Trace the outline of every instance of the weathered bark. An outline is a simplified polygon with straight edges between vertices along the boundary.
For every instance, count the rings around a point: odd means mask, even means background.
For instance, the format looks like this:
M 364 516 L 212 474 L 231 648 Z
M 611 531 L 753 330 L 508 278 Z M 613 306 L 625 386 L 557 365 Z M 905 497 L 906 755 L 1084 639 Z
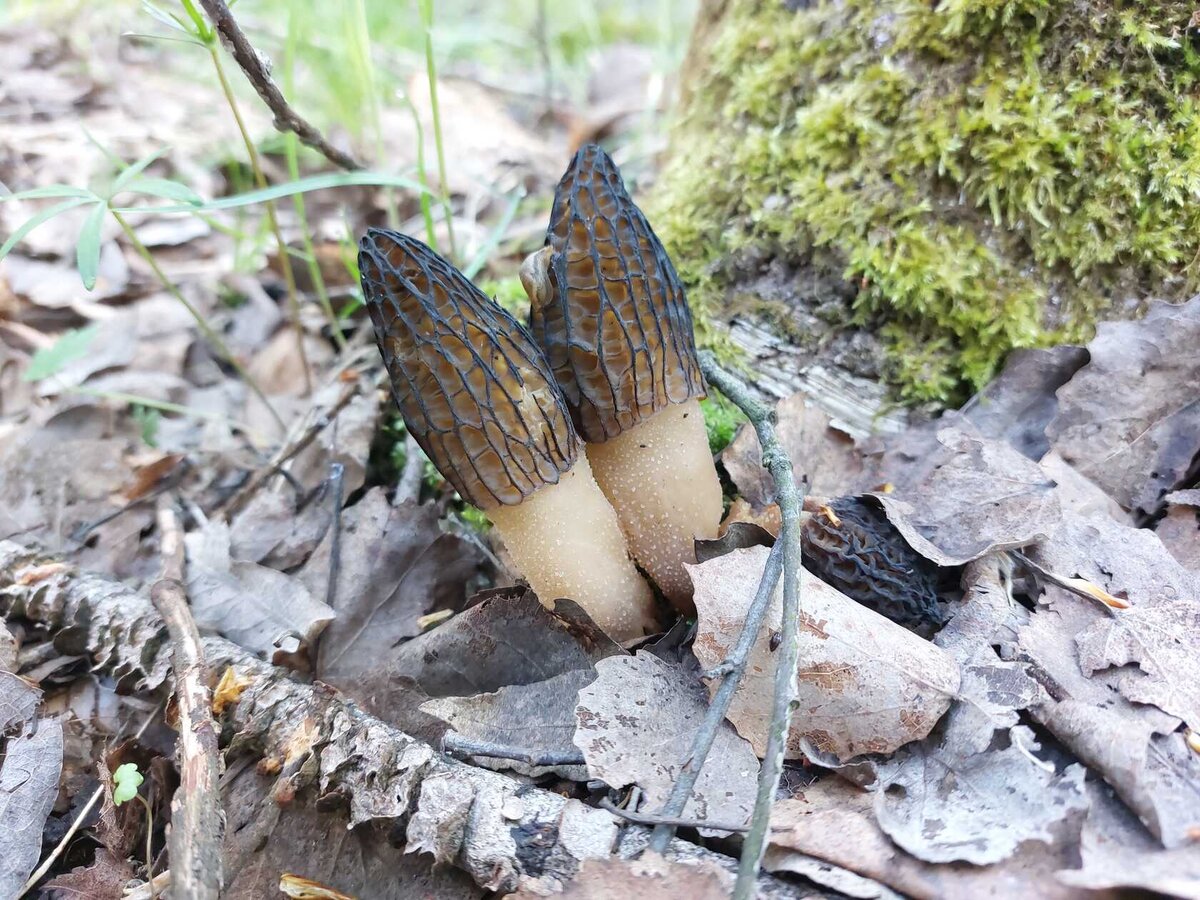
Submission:
M 481 887 L 506 893 L 522 887 L 541 893 L 556 893 L 575 873 L 585 858 L 633 857 L 644 848 L 650 828 L 621 824 L 612 814 L 500 774 L 461 763 L 364 712 L 327 686 L 300 683 L 291 673 L 256 658 L 224 639 L 208 636 L 201 641 L 201 652 L 215 673 L 232 668 L 244 688 L 221 717 L 227 734 L 232 734 L 225 756 L 259 758 L 258 771 L 278 773 L 276 792 L 280 804 L 307 787 L 349 810 L 349 822 L 403 829 L 408 848 L 466 871 Z M 10 542 L 0 542 L 0 615 L 24 619 L 50 630 L 60 647 L 89 657 L 98 672 L 116 676 L 125 689 L 149 693 L 165 686 L 170 670 L 171 643 L 165 625 L 146 598 L 115 582 L 74 569 Z M 734 860 L 676 838 L 666 854 L 672 859 L 713 861 L 729 871 L 737 869 Z M 792 898 L 825 895 L 764 875 L 759 882 L 761 898 Z

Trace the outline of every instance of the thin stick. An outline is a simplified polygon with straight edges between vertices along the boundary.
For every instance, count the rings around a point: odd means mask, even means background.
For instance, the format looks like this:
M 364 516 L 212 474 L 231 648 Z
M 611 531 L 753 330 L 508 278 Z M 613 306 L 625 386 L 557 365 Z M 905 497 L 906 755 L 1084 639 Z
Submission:
M 754 645 L 771 604 L 771 600 L 781 574 L 786 573 L 781 631 L 783 638 L 776 679 L 776 693 L 766 755 L 760 775 L 759 788 L 751 824 L 743 850 L 735 897 L 750 897 L 754 889 L 753 876 L 757 871 L 769 825 L 770 808 L 781 772 L 795 682 L 799 604 L 798 572 L 799 560 L 798 526 L 803 497 L 795 482 L 790 460 L 774 433 L 771 411 L 757 402 L 742 383 L 721 369 L 710 353 L 701 355 L 701 366 L 707 379 L 743 411 L 759 436 L 763 463 L 773 477 L 783 523 L 780 536 L 770 553 L 758 588 L 734 649 L 713 674 L 722 679 L 669 798 L 659 815 L 666 821 L 655 827 L 649 848 L 663 853 L 675 829 L 668 821 L 681 814 L 745 670 L 750 649 Z M 749 894 L 745 893 L 746 872 L 750 878 Z
M 298 356 L 304 376 L 306 397 L 312 393 L 312 376 L 306 350 L 299 297 L 287 245 L 283 237 L 273 201 L 267 200 L 263 205 L 269 227 L 275 239 L 286 290 L 291 320 L 296 340 Z M 230 83 L 226 75 L 218 47 L 213 43 L 208 49 L 226 102 L 232 114 L 246 149 L 256 185 L 261 191 L 269 186 L 262 168 L 260 158 L 243 119 Z
M 758 870 L 765 850 L 771 809 L 781 776 L 796 691 L 800 602 L 799 571 L 801 552 L 799 526 L 804 494 L 797 486 L 790 458 L 775 433 L 772 412 L 754 400 L 746 386 L 720 368 L 709 354 L 701 358 L 702 369 L 707 379 L 744 412 L 756 431 L 762 450 L 762 462 L 772 477 L 782 521 L 779 537 L 775 546 L 783 548 L 783 598 L 780 630 L 782 638 L 776 666 L 773 705 L 765 754 L 759 778 L 757 795 L 750 826 L 743 844 L 733 896 L 734 900 L 754 900 Z
M 110 208 L 110 212 L 122 229 L 133 248 L 146 263 L 165 288 L 191 315 L 205 338 L 217 352 L 236 372 L 262 402 L 281 430 L 286 430 L 286 425 L 254 378 L 236 357 L 221 337 L 213 329 L 198 309 L 185 298 L 177 286 L 169 279 L 147 247 L 143 244 L 127 221 L 117 210 Z
M 182 530 L 174 511 L 164 499 L 159 505 L 158 522 L 163 563 L 161 577 L 151 586 L 150 599 L 166 624 L 171 640 L 176 699 L 179 717 L 178 735 L 180 782 L 171 803 L 172 816 L 169 846 L 174 896 L 202 900 L 217 900 L 222 886 L 222 861 L 221 852 L 223 828 L 219 784 L 221 762 L 217 730 L 211 714 L 212 703 L 209 670 L 204 658 L 199 633 L 188 606 L 184 577 L 184 551 Z
M 283 445 L 266 468 L 257 471 L 244 485 L 225 502 L 218 505 L 212 512 L 225 511 L 228 517 L 238 513 L 254 495 L 291 460 L 308 447 L 327 426 L 334 421 L 358 393 L 357 387 L 352 386 L 343 392 L 334 406 L 311 425 L 294 441 Z
M 667 802 L 657 814 L 665 821 L 679 817 L 691 796 L 691 792 L 727 712 L 739 682 L 745 670 L 749 654 L 764 621 L 776 586 L 782 570 L 782 542 L 777 540 L 768 557 L 760 585 L 748 611 L 738 642 L 715 673 L 722 680 L 710 703 L 709 708 L 697 733 Z M 664 854 L 675 829 L 666 824 L 655 827 L 649 849 Z
M 262 59 L 247 39 L 224 0 L 199 0 L 231 55 L 274 117 L 273 125 L 277 130 L 296 134 L 300 141 L 340 168 L 350 171 L 363 169 L 363 165 L 351 155 L 332 146 L 320 132 L 291 108 L 278 87 L 272 80 Z
M 425 458 L 415 439 L 410 434 L 406 436 L 405 451 L 405 463 L 398 482 L 396 492 L 396 502 L 418 502 L 424 474 Z
M 45 876 L 69 844 L 97 802 L 103 797 L 106 787 L 102 781 L 86 804 L 73 821 L 59 842 L 47 857 L 30 876 L 18 897 L 23 897 Z M 142 736 L 152 721 L 156 719 L 161 709 L 160 703 L 143 722 L 135 735 L 135 740 Z
M 336 608 L 336 590 L 340 571 L 341 515 L 343 500 L 344 478 L 344 464 L 335 461 L 330 467 L 329 482 L 331 489 L 330 557 L 326 595 L 326 604 L 332 608 Z
M 584 765 L 585 761 L 582 751 L 576 750 L 568 751 L 540 750 L 504 745 L 487 741 L 473 740 L 449 731 L 443 739 L 442 746 L 444 752 L 465 756 L 481 756 L 498 759 L 507 759 L 525 763 L 532 766 L 549 766 Z
M 673 828 L 684 827 L 700 829 L 704 828 L 737 833 L 744 833 L 749 829 L 745 826 L 702 820 L 682 818 L 676 818 L 666 819 L 657 815 L 640 813 L 618 807 L 606 798 L 602 798 L 599 803 L 600 807 L 623 819 L 637 824 L 649 826 L 667 825 Z

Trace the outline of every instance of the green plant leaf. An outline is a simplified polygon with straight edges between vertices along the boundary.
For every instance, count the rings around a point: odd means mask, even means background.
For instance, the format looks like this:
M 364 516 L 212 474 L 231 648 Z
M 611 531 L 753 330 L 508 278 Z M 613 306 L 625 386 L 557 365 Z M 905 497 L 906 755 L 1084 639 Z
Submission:
M 468 279 L 473 279 L 483 267 L 508 229 L 526 193 L 522 188 L 515 192 L 499 222 L 491 231 L 488 236 L 466 268 L 462 270 Z
M 162 417 L 159 410 L 139 404 L 132 404 L 131 409 L 131 417 L 138 426 L 143 442 L 153 448 L 157 448 L 157 437 L 159 425 Z
M 163 147 L 147 154 L 125 168 L 118 174 L 112 183 L 110 196 L 114 195 L 120 191 L 127 189 L 127 185 L 151 164 L 165 154 L 169 148 Z
M 112 797 L 114 805 L 119 806 L 137 796 L 139 786 L 143 783 L 144 777 L 138 770 L 137 766 L 132 763 L 124 763 L 113 772 L 113 792 Z
M 12 250 L 12 248 L 35 228 L 52 218 L 62 213 L 90 202 L 90 198 L 77 197 L 40 211 L 25 222 L 13 232 L 0 248 L 0 261 Z M 101 205 L 99 199 L 96 198 L 97 205 Z
M 145 194 L 185 203 L 198 207 L 204 203 L 203 199 L 190 188 L 182 183 L 162 178 L 137 178 L 123 185 L 121 190 Z
M 67 197 L 73 197 L 87 199 L 99 199 L 93 192 L 87 189 L 66 185 L 50 185 L 0 197 L 0 201 L 11 200 L 41 199 Z
M 116 212 L 161 213 L 183 213 L 202 212 L 251 206 L 268 201 L 324 189 L 351 186 L 399 187 L 423 194 L 430 193 L 428 189 L 407 177 L 375 172 L 339 172 L 311 176 L 271 187 L 204 202 L 201 206 L 177 205 L 150 207 L 114 207 Z
M 39 349 L 34 355 L 28 368 L 21 378 L 27 382 L 37 381 L 58 373 L 65 366 L 72 361 L 86 356 L 98 332 L 98 326 L 93 325 L 78 329 L 74 329 L 63 333 L 55 343 L 47 348 Z
M 94 289 L 99 266 L 101 247 L 101 231 L 107 210 L 107 204 L 97 202 L 88 215 L 80 231 L 77 244 L 77 266 L 80 277 L 86 290 L 90 291 Z

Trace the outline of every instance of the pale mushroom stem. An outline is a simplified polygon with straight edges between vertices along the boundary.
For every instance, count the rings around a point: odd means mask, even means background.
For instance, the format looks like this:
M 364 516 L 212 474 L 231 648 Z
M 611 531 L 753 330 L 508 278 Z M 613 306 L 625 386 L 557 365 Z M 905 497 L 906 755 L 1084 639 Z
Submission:
M 567 597 L 578 603 L 612 638 L 626 643 L 656 630 L 653 594 L 628 555 L 615 512 L 596 484 L 552 372 L 528 333 L 509 314 L 483 294 L 460 271 L 421 242 L 397 232 L 372 228 L 361 242 L 359 260 L 364 296 L 395 396 L 409 432 L 462 497 L 480 508 L 494 523 L 516 565 L 545 604 Z
M 697 399 L 671 405 L 606 442 L 586 444 L 586 454 L 597 482 L 615 510 L 633 556 L 675 606 L 685 613 L 692 611 L 693 584 L 683 565 L 696 562 L 694 540 L 716 538 L 722 511 L 722 494 L 708 442 L 703 416 Z
M 569 598 L 577 602 L 606 633 L 622 644 L 657 631 L 653 594 L 630 560 L 616 514 L 596 483 L 587 457 L 581 454 L 574 466 L 560 477 L 558 484 L 546 484 L 515 506 L 500 506 L 485 510 L 518 568 L 542 601 L 550 606 L 556 598 Z

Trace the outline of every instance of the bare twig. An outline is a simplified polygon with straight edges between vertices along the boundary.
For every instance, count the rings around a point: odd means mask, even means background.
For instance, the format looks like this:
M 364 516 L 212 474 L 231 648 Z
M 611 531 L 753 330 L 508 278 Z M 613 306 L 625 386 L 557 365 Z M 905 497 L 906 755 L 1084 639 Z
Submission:
M 525 763 L 532 766 L 551 766 L 584 765 L 585 761 L 582 752 L 578 750 L 568 751 L 540 750 L 504 745 L 487 741 L 471 740 L 453 732 L 448 732 L 443 739 L 443 751 L 460 756 L 480 756 L 498 759 L 507 759 Z
M 746 826 L 736 825 L 705 820 L 678 818 L 665 819 L 657 815 L 636 812 L 618 807 L 605 797 L 598 804 L 604 809 L 623 819 L 637 824 L 649 826 L 667 825 L 673 828 L 685 827 L 698 829 L 703 828 L 738 833 L 744 833 L 748 830 Z
M 238 734 L 229 753 L 289 762 L 281 776 L 293 796 L 338 796 L 350 807 L 357 822 L 403 832 L 410 841 L 436 838 L 446 857 L 492 891 L 508 893 L 527 885 L 558 890 L 575 875 L 584 859 L 613 853 L 628 859 L 642 850 L 647 829 L 635 825 L 620 829 L 610 813 L 497 773 L 449 759 L 402 731 L 371 716 L 327 686 L 300 683 L 285 670 L 261 660 L 222 638 L 203 638 L 204 656 L 215 670 L 233 666 L 244 689 L 225 711 L 230 733 Z M 146 599 L 120 583 L 62 566 L 50 569 L 51 558 L 0 540 L 0 614 L 23 617 L 54 632 L 69 627 L 101 674 L 119 676 L 148 691 L 164 683 L 167 652 L 163 623 Z M 667 858 L 701 859 L 731 870 L 733 859 L 677 839 L 669 844 Z M 757 881 L 762 900 L 811 896 L 810 892 L 765 874 Z M 446 789 L 459 799 L 445 803 Z M 522 852 L 532 845 L 538 853 Z
M 344 498 L 344 464 L 335 461 L 330 467 L 329 483 L 331 488 L 330 556 L 326 595 L 326 603 L 332 608 L 336 607 L 337 584 L 340 570 L 341 530 L 341 515 Z
M 668 800 L 658 815 L 665 821 L 655 827 L 649 848 L 661 853 L 675 830 L 670 822 L 681 814 L 746 668 L 747 659 L 768 612 L 781 573 L 786 573 L 782 629 L 783 638 L 777 671 L 775 704 L 752 822 L 744 846 L 735 896 L 746 897 L 747 878 L 751 892 L 768 830 L 770 808 L 781 772 L 795 679 L 799 601 L 798 577 L 799 555 L 798 526 L 803 497 L 796 485 L 790 461 L 774 433 L 771 411 L 757 402 L 743 384 L 721 369 L 710 354 L 701 355 L 701 366 L 707 379 L 741 409 L 758 433 L 764 465 L 773 477 L 783 522 L 779 538 L 768 556 L 763 575 L 735 647 L 713 674 L 721 680 Z
M 424 473 L 425 457 L 415 439 L 409 433 L 406 438 L 405 449 L 405 462 L 397 486 L 395 499 L 397 503 L 404 502 L 418 502 Z
M 295 133 L 301 142 L 319 153 L 336 166 L 349 171 L 361 170 L 364 166 L 351 155 L 335 147 L 313 126 L 291 108 L 278 87 L 271 78 L 265 63 L 246 37 L 224 0 L 200 0 L 201 4 L 231 55 L 274 117 L 273 125 L 278 131 Z
M 46 875 L 77 833 L 95 805 L 103 796 L 107 786 L 103 780 L 77 815 L 54 849 L 29 877 L 18 897 L 23 897 Z M 140 738 L 151 723 L 157 719 L 161 710 L 160 704 L 145 719 L 135 735 L 135 739 Z
M 776 664 L 773 705 L 766 748 L 750 827 L 743 844 L 733 900 L 753 900 L 759 865 L 765 850 L 771 809 L 782 772 L 796 688 L 800 602 L 799 571 L 801 551 L 799 525 L 804 496 L 797 486 L 791 462 L 774 429 L 772 412 L 755 401 L 743 383 L 724 372 L 707 353 L 701 363 L 706 378 L 745 413 L 756 432 L 762 451 L 762 463 L 773 479 L 782 522 L 776 547 L 782 546 L 783 598 L 780 630 L 782 639 Z
M 212 511 L 214 513 L 223 511 L 229 516 L 234 515 L 242 509 L 256 493 L 290 461 L 307 448 L 320 433 L 334 421 L 358 393 L 357 385 L 350 385 L 342 393 L 333 407 L 319 417 L 294 440 L 284 443 L 266 468 L 257 471 L 240 489 Z
M 173 798 L 169 849 L 175 896 L 208 900 L 218 899 L 222 886 L 222 862 L 221 853 L 223 826 L 218 785 L 221 763 L 216 726 L 211 715 L 212 699 L 208 667 L 205 662 L 199 633 L 188 607 L 184 578 L 184 553 L 182 529 L 169 502 L 160 502 L 158 521 L 163 562 L 162 575 L 151 588 L 151 600 L 164 621 L 170 634 L 178 715 L 180 784 Z

